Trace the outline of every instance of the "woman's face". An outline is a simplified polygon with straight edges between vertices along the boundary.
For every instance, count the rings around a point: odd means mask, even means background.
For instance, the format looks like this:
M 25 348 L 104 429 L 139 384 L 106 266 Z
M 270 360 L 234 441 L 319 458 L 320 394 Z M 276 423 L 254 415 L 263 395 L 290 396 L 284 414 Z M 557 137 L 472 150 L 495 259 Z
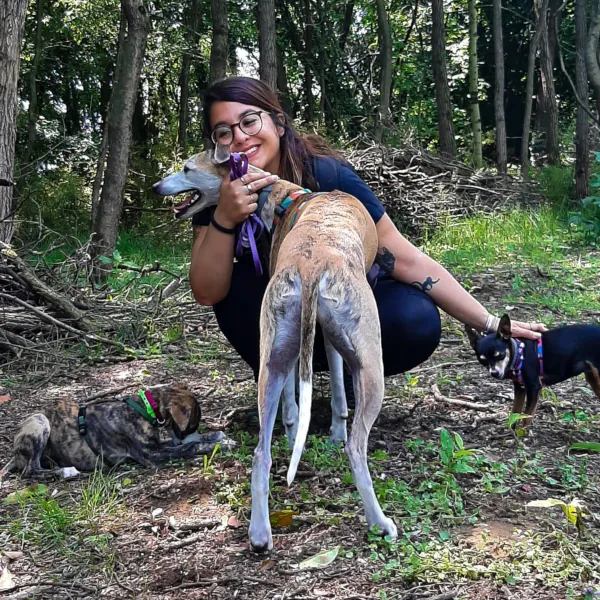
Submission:
M 274 174 L 278 173 L 280 158 L 280 135 L 284 133 L 281 126 L 277 127 L 268 112 L 261 112 L 260 116 L 263 124 L 262 128 L 256 135 L 249 135 L 241 130 L 239 126 L 233 127 L 233 139 L 230 144 L 230 152 L 243 152 L 248 155 L 249 163 L 259 168 Z M 221 126 L 225 125 L 229 126 L 237 124 L 249 113 L 261 111 L 260 107 L 233 102 L 219 102 L 213 104 L 210 111 L 210 122 L 212 131 Z

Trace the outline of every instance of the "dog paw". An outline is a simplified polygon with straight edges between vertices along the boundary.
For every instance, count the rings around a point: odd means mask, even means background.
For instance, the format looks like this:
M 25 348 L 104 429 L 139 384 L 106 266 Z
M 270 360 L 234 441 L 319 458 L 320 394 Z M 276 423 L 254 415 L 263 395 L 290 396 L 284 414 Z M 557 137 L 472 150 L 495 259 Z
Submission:
M 385 517 L 379 522 L 371 524 L 371 529 L 376 526 L 378 527 L 378 533 L 381 537 L 385 537 L 389 536 L 392 540 L 397 538 L 397 529 L 394 523 L 391 519 Z
M 343 444 L 347 442 L 347 424 L 345 420 L 338 422 L 333 422 L 330 431 L 330 441 L 332 444 L 339 445 Z
M 250 549 L 255 553 L 262 553 L 271 551 L 273 548 L 273 542 L 272 537 L 270 531 L 264 530 L 254 532 L 250 531 L 249 537 L 250 543 Z

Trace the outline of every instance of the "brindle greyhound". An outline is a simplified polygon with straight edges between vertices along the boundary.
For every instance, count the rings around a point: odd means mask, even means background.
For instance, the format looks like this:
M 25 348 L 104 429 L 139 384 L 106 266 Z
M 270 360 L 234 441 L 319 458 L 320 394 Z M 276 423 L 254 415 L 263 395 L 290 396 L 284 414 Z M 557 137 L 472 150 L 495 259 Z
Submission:
M 356 407 L 352 430 L 346 449 L 354 481 L 362 499 L 369 527 L 377 526 L 381 534 L 395 537 L 397 532 L 393 521 L 385 517 L 376 498 L 366 459 L 369 432 L 381 408 L 384 391 L 384 380 L 379 317 L 373 293 L 365 277 L 376 256 L 377 236 L 375 225 L 365 208 L 355 197 L 337 191 L 332 193 L 300 194 L 288 208 L 273 231 L 270 265 L 270 279 L 263 301 L 260 320 L 260 367 L 258 385 L 258 402 L 260 426 L 259 442 L 254 455 L 252 474 L 252 509 L 249 535 L 252 548 L 256 551 L 271 550 L 273 546 L 268 507 L 269 474 L 271 465 L 271 440 L 279 399 L 284 389 L 284 420 L 289 438 L 293 440 L 293 451 L 287 475 L 288 486 L 293 481 L 308 432 L 312 395 L 312 359 L 316 322 L 322 327 L 329 365 L 332 373 L 332 439 L 337 442 L 346 441 L 346 422 L 348 414 L 342 379 L 343 359 L 352 371 Z M 199 153 L 187 161 L 183 170 L 160 181 L 153 188 L 161 196 L 193 192 L 185 206 L 193 204 L 194 212 L 218 203 L 220 185 L 229 172 L 217 150 L 216 160 L 212 152 Z M 268 229 L 272 228 L 276 208 L 294 192 L 302 191 L 297 185 L 279 179 L 259 202 L 260 217 Z M 293 371 L 299 361 L 299 411 L 296 435 L 293 393 Z

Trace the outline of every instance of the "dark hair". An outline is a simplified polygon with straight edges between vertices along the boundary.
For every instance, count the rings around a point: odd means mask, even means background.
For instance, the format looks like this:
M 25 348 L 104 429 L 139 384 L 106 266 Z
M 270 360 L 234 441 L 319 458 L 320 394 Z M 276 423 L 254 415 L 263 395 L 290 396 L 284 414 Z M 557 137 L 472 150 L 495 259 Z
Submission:
M 284 133 L 280 138 L 281 158 L 278 175 L 282 178 L 312 190 L 317 190 L 318 186 L 314 177 L 311 159 L 316 156 L 328 156 L 343 160 L 340 154 L 330 147 L 324 139 L 315 134 L 301 135 L 295 129 L 289 116 L 285 114 L 275 92 L 266 84 L 262 81 L 247 77 L 232 77 L 215 82 L 206 92 L 203 102 L 204 136 L 209 141 L 211 135 L 210 112 L 212 105 L 216 102 L 236 102 L 249 105 L 256 106 L 269 113 L 275 124 L 284 128 Z

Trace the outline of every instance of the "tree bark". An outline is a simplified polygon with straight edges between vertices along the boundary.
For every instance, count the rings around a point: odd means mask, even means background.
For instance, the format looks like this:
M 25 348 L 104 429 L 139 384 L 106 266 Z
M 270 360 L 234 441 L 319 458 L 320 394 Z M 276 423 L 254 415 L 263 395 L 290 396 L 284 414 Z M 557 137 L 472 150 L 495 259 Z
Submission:
M 14 160 L 16 136 L 16 124 L 18 112 L 17 95 L 17 89 L 20 61 L 20 53 L 23 29 L 28 0 L 3 0 L 0 4 L 0 242 L 10 243 L 14 229 L 12 214 L 14 209 L 13 202 Z
M 314 107 L 312 63 L 314 59 L 313 53 L 314 25 L 312 18 L 311 0 L 304 0 L 303 4 L 304 8 L 305 25 L 304 36 L 304 80 L 303 78 L 306 107 L 306 120 L 309 124 L 314 122 Z
M 44 0 L 36 0 L 36 29 L 34 55 L 29 75 L 29 88 L 28 127 L 28 133 L 26 149 L 23 158 L 23 163 L 28 163 L 33 155 L 34 147 L 36 139 L 36 126 L 38 115 L 38 105 L 37 82 L 38 72 L 41 60 L 42 52 L 42 40 L 43 18 Z
M 105 100 L 106 108 L 102 116 L 103 120 L 102 127 L 102 138 L 98 158 L 97 167 L 92 189 L 90 223 L 92 231 L 95 226 L 105 172 L 108 149 L 108 122 L 111 99 L 111 92 L 108 92 L 108 100 Z M 127 20 L 122 10 L 120 21 L 115 63 L 113 73 L 112 90 L 117 84 L 119 73 L 121 66 L 124 49 L 125 36 L 127 31 Z
M 469 24 L 469 94 L 470 112 L 473 141 L 473 163 L 476 169 L 482 168 L 483 164 L 482 145 L 482 135 L 481 120 L 478 96 L 478 63 L 477 40 L 477 22 L 478 18 L 477 11 L 476 0 L 468 0 Z
M 393 62 L 392 61 L 392 39 L 390 23 L 384 0 L 376 0 L 378 20 L 380 51 L 379 55 L 381 72 L 380 87 L 380 99 L 375 131 L 375 140 L 380 143 L 383 138 L 384 130 L 389 129 L 391 122 L 390 101 L 391 95 L 392 73 Z
M 587 19 L 586 12 L 587 4 L 586 0 L 575 0 L 575 28 L 576 58 L 575 62 L 576 68 L 576 83 L 577 95 L 584 107 L 578 104 L 576 127 L 576 166 L 575 170 L 576 188 L 576 196 L 579 201 L 589 195 L 589 123 L 587 114 L 589 90 L 585 61 L 586 37 L 587 39 L 586 24 Z
M 210 59 L 210 67 L 209 82 L 212 83 L 218 80 L 225 78 L 227 70 L 228 42 L 229 29 L 228 26 L 228 17 L 227 0 L 211 0 L 213 32 Z
M 495 65 L 495 82 L 494 99 L 496 134 L 496 162 L 499 174 L 507 174 L 507 152 L 506 125 L 504 101 L 505 87 L 504 55 L 503 44 L 502 17 L 502 11 L 501 0 L 493 0 L 493 38 Z
M 596 103 L 596 109 L 600 119 L 600 66 L 598 62 L 597 53 L 600 34 L 600 0 L 596 0 L 592 10 L 592 16 L 586 45 L 585 60 L 588 78 L 593 89 Z
M 550 34 L 548 29 L 551 23 L 553 24 L 557 16 L 553 15 L 552 18 L 546 17 L 548 19 L 540 37 L 540 77 L 541 87 L 543 94 L 543 109 L 545 113 L 546 154 L 548 163 L 554 165 L 560 163 L 558 108 L 555 89 L 553 67 L 554 60 L 550 42 Z M 537 6 L 541 9 L 543 4 L 543 0 L 536 0 Z M 556 40 L 553 41 L 553 48 L 555 51 L 556 45 Z
M 529 180 L 529 144 L 534 81 L 536 55 L 539 41 L 547 22 L 546 16 L 549 0 L 544 0 L 537 21 L 535 31 L 529 46 L 526 85 L 525 112 L 524 116 L 521 146 L 521 174 L 524 180 Z
M 140 80 L 150 23 L 150 19 L 142 0 L 121 0 L 121 7 L 127 21 L 127 33 L 123 46 L 122 58 L 112 93 L 107 124 L 108 128 L 108 152 L 104 183 L 94 226 L 95 234 L 92 251 L 94 257 L 111 254 L 115 247 L 123 203 L 123 194 L 126 183 L 132 136 L 132 123 Z M 96 270 L 97 275 L 102 275 L 101 270 Z
M 293 103 L 288 84 L 283 52 L 278 44 L 277 46 L 277 89 L 280 93 L 282 106 L 286 114 L 294 117 Z
M 453 158 L 456 155 L 452 118 L 452 111 L 447 74 L 445 40 L 445 32 L 443 8 L 443 0 L 432 0 L 432 60 L 438 121 L 440 151 L 442 156 Z
M 259 49 L 259 77 L 263 81 L 273 90 L 277 90 L 277 60 L 276 37 L 276 27 L 275 4 L 275 0 L 258 0 L 258 17 Z

